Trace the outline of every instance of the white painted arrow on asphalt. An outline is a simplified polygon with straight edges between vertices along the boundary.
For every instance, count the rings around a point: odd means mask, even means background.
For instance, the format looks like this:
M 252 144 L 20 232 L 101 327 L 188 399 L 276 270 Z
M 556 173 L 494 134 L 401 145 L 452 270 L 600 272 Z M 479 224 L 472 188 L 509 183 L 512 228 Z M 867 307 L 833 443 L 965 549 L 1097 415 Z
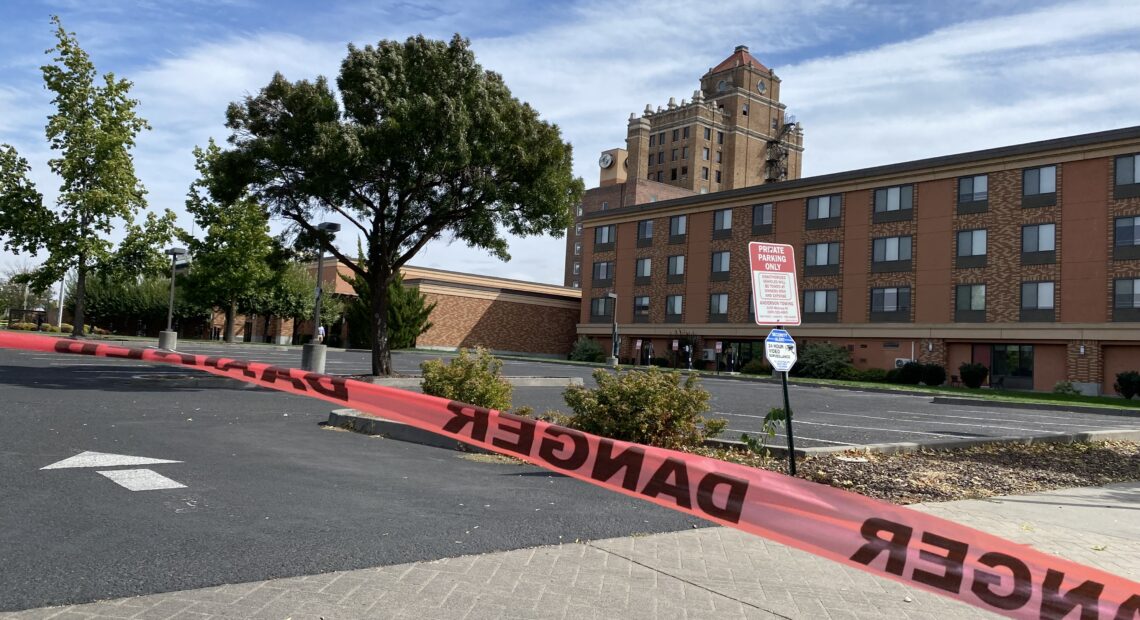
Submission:
M 157 464 L 180 463 L 181 461 L 86 451 L 77 455 L 41 468 L 41 470 L 73 468 L 100 468 Z M 135 468 L 132 469 L 96 471 L 101 475 L 129 490 L 135 491 L 182 488 L 186 486 L 146 468 Z

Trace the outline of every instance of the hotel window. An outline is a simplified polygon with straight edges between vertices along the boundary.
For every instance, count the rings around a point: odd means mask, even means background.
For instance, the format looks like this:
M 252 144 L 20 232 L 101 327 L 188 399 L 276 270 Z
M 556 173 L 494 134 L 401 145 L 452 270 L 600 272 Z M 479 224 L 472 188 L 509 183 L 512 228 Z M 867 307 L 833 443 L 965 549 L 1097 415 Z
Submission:
M 580 288 L 580 283 L 578 280 L 574 280 L 572 283 L 572 288 Z
M 682 128 L 682 138 L 687 139 L 689 138 L 689 127 L 685 126 L 687 127 Z
M 635 296 L 633 300 L 634 318 L 634 322 L 648 322 L 650 311 L 650 296 Z
M 575 242 L 574 247 L 574 255 L 577 256 L 581 254 L 581 243 L 579 242 Z
M 986 229 L 958 231 L 957 236 L 956 267 L 961 268 L 977 268 L 986 266 L 987 244 L 987 233 Z
M 705 140 L 711 140 L 711 128 L 704 128 L 703 131 L 703 135 Z
M 678 177 L 677 170 L 677 168 L 672 168 L 671 170 L 671 174 L 670 179 L 675 181 Z
M 1022 265 L 1041 264 L 1051 264 L 1056 262 L 1055 243 L 1055 224 L 1048 224 L 1022 226 L 1022 246 L 1021 261 Z
M 709 322 L 723 322 L 727 320 L 728 306 L 728 293 L 715 293 L 710 295 L 709 318 Z
M 956 285 L 955 322 L 984 322 L 986 305 L 986 284 L 981 284 Z
M 636 260 L 635 267 L 635 276 L 634 285 L 640 285 L 648 284 L 651 282 L 652 262 L 651 258 L 640 258 Z
M 604 210 L 603 211 L 608 209 L 608 202 L 606 201 L 602 201 L 601 204 L 600 210 Z
M 715 182 L 720 183 L 722 179 L 722 173 L 720 170 L 716 170 L 715 173 Z
M 722 131 L 718 131 L 717 134 L 717 143 L 719 144 L 723 144 L 724 140 L 724 134 Z
M 671 150 L 671 157 L 670 161 L 676 161 L 677 159 L 678 149 L 675 148 Z
M 606 249 L 613 249 L 612 246 L 615 241 L 616 233 L 616 225 L 609 225 L 607 226 L 599 226 L 594 229 L 595 233 L 594 237 L 595 251 L 605 251 L 604 246 L 611 246 Z
M 653 154 L 649 154 L 648 159 L 648 164 L 649 166 L 653 166 L 655 162 L 654 161 L 654 156 Z
M 670 217 L 670 243 L 679 243 L 684 242 L 687 232 L 687 216 L 683 215 L 678 215 Z
M 959 178 L 957 209 L 959 214 L 983 212 L 988 209 L 988 175 L 977 175 Z
M 577 216 L 580 217 L 582 216 L 584 211 L 583 207 L 584 206 L 580 204 L 578 205 L 577 206 Z
M 674 142 L 678 140 L 679 138 L 679 130 L 675 128 L 672 132 L 672 141 Z
M 816 229 L 840 227 L 842 195 L 836 193 L 835 195 L 812 197 L 807 199 L 807 216 L 806 229 Z
M 1114 287 L 1113 321 L 1140 321 L 1140 278 L 1115 279 Z
M 713 224 L 712 239 L 718 239 L 731 237 L 732 229 L 732 209 L 717 210 L 713 214 Z
M 650 134 L 649 139 L 649 147 L 654 147 L 656 142 L 656 137 L 654 134 Z
M 657 163 L 658 165 L 662 165 L 664 163 L 665 153 L 663 150 L 657 153 Z
M 688 167 L 686 166 L 682 166 L 681 169 L 681 179 L 686 179 L 688 174 Z
M 1124 217 L 1115 219 L 1114 236 L 1114 250 L 1113 257 L 1118 260 L 1140 259 L 1140 216 L 1134 217 Z
M 608 297 L 596 297 L 591 299 L 591 318 L 611 317 L 613 314 L 613 305 L 614 299 L 607 296 Z
M 668 295 L 666 298 L 666 322 L 679 322 L 683 312 L 683 295 Z
M 1022 207 L 1032 208 L 1056 205 L 1056 166 L 1051 165 L 1042 167 L 1027 169 L 1023 171 Z
M 710 152 L 708 147 L 703 147 L 702 150 L 702 160 L 707 161 L 709 160 L 709 156 Z
M 572 274 L 576 276 L 581 274 L 580 273 L 580 262 L 575 261 L 573 264 Z
M 804 276 L 834 275 L 840 273 L 839 261 L 840 257 L 840 244 L 837 242 L 808 244 L 805 249 L 805 263 Z
M 875 195 L 873 223 L 910 220 L 913 216 L 913 185 L 903 185 L 894 187 L 876 189 Z
M 911 303 L 911 287 L 886 287 L 884 288 L 872 288 L 871 295 L 871 322 L 908 322 Z
M 1053 321 L 1055 316 L 1054 311 L 1054 281 L 1041 281 L 1039 282 L 1023 282 L 1021 286 L 1021 304 L 1020 321 Z
M 658 145 L 660 146 L 664 146 L 665 142 L 665 132 L 661 132 L 659 133 L 658 134 Z
M 708 180 L 709 178 L 709 168 L 707 167 L 702 167 L 702 179 L 704 180 Z
M 575 225 L 575 235 L 577 236 L 581 236 L 583 231 L 583 224 L 579 223 Z
M 752 234 L 770 234 L 772 231 L 773 205 L 769 202 L 764 204 L 754 205 L 752 209 Z
M 873 239 L 872 272 L 907 271 L 911 269 L 912 249 L 912 238 L 907 236 Z
M 610 286 L 612 282 L 614 267 L 614 263 L 610 261 L 593 262 L 593 280 L 592 285 L 595 287 L 606 286 Z
M 1115 162 L 1115 176 L 1114 198 L 1120 199 L 1140 196 L 1140 153 L 1116 157 Z
M 730 252 L 726 251 L 720 251 L 718 252 L 713 252 L 711 256 L 711 272 L 710 281 L 725 281 L 729 279 L 730 261 Z
M 742 115 L 744 116 L 748 116 L 749 114 L 749 105 L 746 103 L 742 105 Z
M 805 322 L 835 322 L 838 316 L 837 311 L 837 299 L 838 295 L 836 288 L 826 290 L 806 290 L 803 294 L 803 310 Z
M 684 281 L 685 261 L 684 255 L 675 255 L 668 257 L 667 265 L 667 283 L 679 283 Z
M 663 182 L 663 171 L 658 171 L 656 177 L 657 182 Z
M 689 156 L 688 153 L 688 148 L 689 147 L 686 146 L 682 147 L 682 152 L 681 156 L 683 160 L 687 160 Z
M 652 245 L 653 233 L 653 220 L 642 220 L 638 222 L 637 233 L 637 247 L 647 247 Z
M 722 162 L 723 155 L 722 151 L 718 150 L 716 153 L 715 161 L 718 163 Z

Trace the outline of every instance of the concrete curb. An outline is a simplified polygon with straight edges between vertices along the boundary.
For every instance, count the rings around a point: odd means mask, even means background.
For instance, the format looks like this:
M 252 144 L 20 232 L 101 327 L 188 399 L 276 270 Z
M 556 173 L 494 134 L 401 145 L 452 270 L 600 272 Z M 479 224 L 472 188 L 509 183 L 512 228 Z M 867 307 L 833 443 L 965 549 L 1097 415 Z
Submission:
M 850 452 L 865 453 L 893 454 L 914 452 L 922 450 L 941 450 L 962 449 L 989 445 L 1051 443 L 1077 443 L 1116 440 L 1133 441 L 1140 441 L 1140 430 L 1128 429 L 1114 430 L 1110 429 L 1051 435 L 1036 435 L 1020 437 L 997 437 L 973 439 L 961 439 L 939 440 L 927 442 L 902 442 L 858 445 L 799 448 L 795 450 L 797 456 L 825 455 Z M 705 441 L 706 446 L 717 448 L 742 449 L 747 448 L 742 442 L 720 439 L 710 439 Z M 786 447 L 775 445 L 765 446 L 773 455 L 783 457 L 787 455 Z
M 1132 417 L 1140 417 L 1140 410 L 1122 408 L 1092 407 L 1077 405 L 1025 403 L 993 400 L 935 396 L 932 401 L 933 404 L 941 404 L 981 406 L 1004 408 L 1057 411 L 1087 413 Z
M 464 452 L 486 454 L 491 454 L 491 452 L 456 440 L 411 426 L 374 416 L 352 409 L 339 409 L 330 412 L 327 425 L 370 435 L 376 435 L 395 440 Z
M 580 386 L 584 384 L 583 379 L 576 377 L 505 377 L 513 387 L 561 387 Z M 394 377 L 390 378 L 380 377 L 371 377 L 367 379 L 356 379 L 366 382 L 387 387 L 404 388 L 419 388 L 423 377 Z

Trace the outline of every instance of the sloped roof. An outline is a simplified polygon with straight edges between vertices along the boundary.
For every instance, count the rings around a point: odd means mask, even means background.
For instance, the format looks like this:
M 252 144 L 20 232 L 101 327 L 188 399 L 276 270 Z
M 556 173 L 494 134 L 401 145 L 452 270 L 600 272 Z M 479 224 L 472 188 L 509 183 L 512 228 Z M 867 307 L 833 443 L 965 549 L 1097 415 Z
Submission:
M 709 71 L 708 74 L 716 73 L 727 70 L 740 65 L 750 65 L 762 72 L 768 72 L 771 70 L 761 63 L 750 54 L 747 46 L 739 45 L 735 49 L 732 55 L 731 55 Z

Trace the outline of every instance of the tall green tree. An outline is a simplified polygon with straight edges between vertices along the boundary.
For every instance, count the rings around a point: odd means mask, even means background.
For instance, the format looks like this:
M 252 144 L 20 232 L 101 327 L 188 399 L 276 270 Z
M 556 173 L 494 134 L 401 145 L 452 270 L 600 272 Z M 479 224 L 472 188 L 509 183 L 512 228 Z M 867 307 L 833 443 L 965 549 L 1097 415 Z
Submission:
M 312 233 L 321 216 L 336 215 L 357 231 L 368 247 L 360 265 L 323 238 L 322 246 L 369 285 L 372 332 L 372 373 L 391 375 L 389 314 L 391 285 L 402 267 L 430 241 L 447 235 L 507 261 L 510 257 L 505 233 L 520 236 L 546 234 L 560 236 L 572 220 L 572 208 L 582 192 L 582 181 L 572 176 L 571 145 L 562 141 L 559 127 L 540 119 L 537 110 L 513 97 L 500 76 L 478 65 L 467 41 L 457 35 L 449 43 L 417 37 L 358 48 L 350 45 L 337 79 L 338 97 L 324 77 L 291 82 L 278 73 L 258 94 L 228 107 L 227 118 L 232 148 L 217 158 L 215 176 L 221 191 L 233 197 L 248 191 L 275 214 Z
M 0 145 L 0 233 L 4 238 L 5 248 L 13 252 L 48 253 L 42 265 L 25 279 L 35 288 L 47 288 L 73 268 L 75 272 L 74 336 L 83 333 L 85 288 L 88 275 L 101 270 L 116 256 L 109 238 L 120 220 L 130 226 L 136 214 L 145 207 L 145 189 L 136 177 L 131 154 L 137 135 L 149 126 L 136 112 L 138 101 L 128 97 L 132 83 L 107 72 L 100 79 L 88 54 L 79 46 L 75 34 L 65 30 L 58 17 L 52 17 L 58 43 L 46 53 L 54 54 L 51 64 L 41 67 L 46 88 L 54 94 L 55 113 L 49 116 L 46 131 L 47 141 L 58 156 L 49 160 L 49 169 L 62 179 L 55 210 L 49 209 L 28 177 L 30 165 L 10 145 Z M 130 271 L 144 270 L 161 252 L 153 246 L 143 253 L 142 264 L 129 265 Z M 161 231 L 139 229 L 138 235 L 143 242 L 162 236 Z M 117 257 L 121 267 L 139 258 L 138 252 Z M 161 220 L 172 226 L 173 214 Z
M 198 238 L 182 232 L 181 238 L 189 249 L 192 260 L 186 283 L 188 295 L 195 303 L 223 308 L 225 315 L 224 342 L 234 342 L 235 318 L 238 311 L 259 311 L 266 302 L 267 294 L 271 289 L 275 272 L 272 261 L 278 251 L 274 238 L 269 235 L 268 215 L 265 209 L 249 195 L 240 195 L 227 201 L 218 201 L 211 193 L 211 162 L 221 152 L 211 140 L 206 149 L 195 148 L 196 167 L 201 175 L 191 185 L 185 207 L 194 218 L 205 237 Z
M 429 318 L 437 303 L 428 304 L 426 298 L 415 286 L 405 287 L 402 274 L 398 274 L 389 285 L 389 304 L 387 308 L 387 321 L 389 328 L 389 345 L 391 349 L 401 349 L 415 346 L 418 337 L 432 327 Z M 349 341 L 354 348 L 369 346 L 372 340 L 371 295 L 368 281 L 357 274 L 350 277 L 341 274 L 341 278 L 352 286 L 357 296 L 346 304 L 345 316 L 349 329 Z

